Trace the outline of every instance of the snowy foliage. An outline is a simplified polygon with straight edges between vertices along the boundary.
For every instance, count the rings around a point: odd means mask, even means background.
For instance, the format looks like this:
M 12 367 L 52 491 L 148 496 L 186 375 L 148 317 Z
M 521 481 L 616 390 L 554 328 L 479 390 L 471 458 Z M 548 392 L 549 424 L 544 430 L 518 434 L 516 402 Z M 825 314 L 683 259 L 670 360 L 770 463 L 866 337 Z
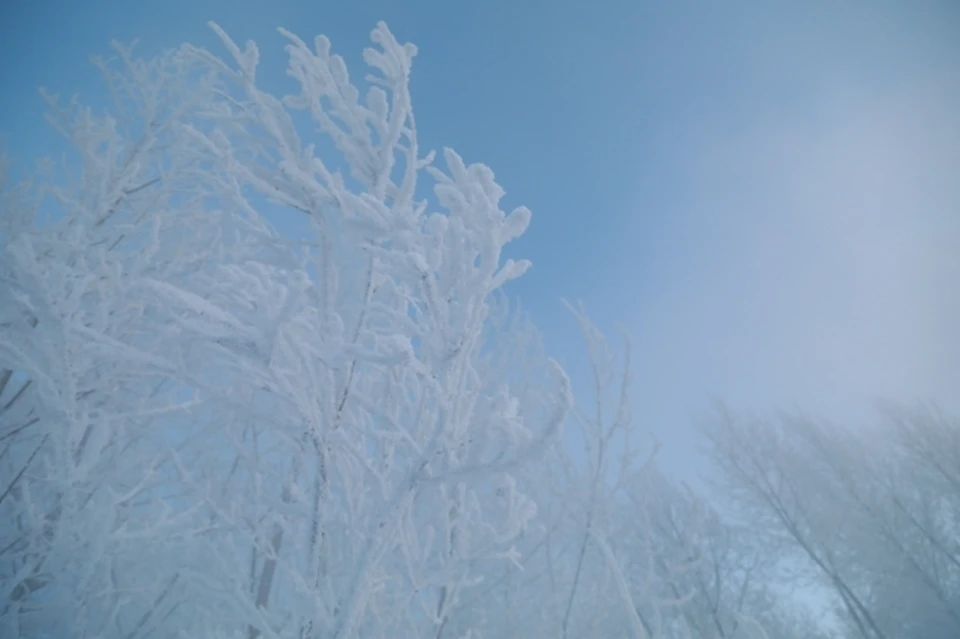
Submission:
M 485 367 L 491 297 L 529 264 L 500 259 L 503 246 L 525 231 L 531 214 L 523 207 L 505 215 L 492 171 L 446 150 L 444 171 L 419 150 L 407 84 L 415 47 L 401 44 L 380 24 L 364 57 L 375 74 L 364 100 L 323 37 L 312 50 L 289 33 L 289 71 L 301 90 L 280 100 L 256 88 L 257 49 L 240 50 L 215 26 L 232 57 L 228 63 L 190 46 L 143 63 L 119 47 L 121 73 L 103 64 L 125 124 L 74 105 L 53 110 L 52 120 L 76 150 L 81 172 L 65 186 L 37 189 L 58 211 L 49 224 L 34 219 L 27 199 L 8 191 L 3 239 L 0 355 L 9 407 L 3 415 L 2 619 L 7 636 L 140 636 L 157 629 L 192 636 L 384 636 L 405 629 L 414 637 L 437 632 L 490 564 L 516 562 L 515 542 L 536 515 L 536 505 L 518 489 L 512 473 L 545 451 L 572 403 L 566 375 L 554 364 L 549 403 L 524 415 L 508 384 Z M 349 176 L 330 168 L 301 141 L 290 115 L 303 109 L 342 154 Z M 274 231 L 262 207 L 307 219 L 311 236 L 293 241 Z M 438 209 L 416 197 L 423 176 L 431 179 Z
M 490 169 L 444 149 L 441 164 L 419 146 L 408 83 L 416 47 L 401 43 L 380 23 L 363 57 L 371 73 L 358 85 L 321 35 L 310 45 L 283 30 L 294 93 L 277 98 L 257 84 L 259 52 L 251 42 L 241 48 L 214 24 L 227 56 L 186 45 L 146 61 L 117 45 L 115 59 L 98 62 L 115 103 L 106 114 L 48 96 L 51 121 L 73 151 L 63 164 L 46 163 L 29 182 L 0 184 L 0 637 L 165 637 L 323 639 L 760 638 L 815 636 L 775 607 L 755 553 L 738 542 L 743 532 L 660 474 L 630 412 L 630 349 L 620 364 L 581 309 L 570 308 L 584 335 L 592 369 L 592 401 L 575 406 L 567 374 L 544 354 L 537 332 L 502 292 L 530 263 L 504 258 L 504 246 L 524 233 L 532 219 L 528 209 L 501 210 L 502 191 Z M 890 529 L 903 523 L 903 512 L 884 522 Z M 941 557 L 928 570 L 953 570 Z

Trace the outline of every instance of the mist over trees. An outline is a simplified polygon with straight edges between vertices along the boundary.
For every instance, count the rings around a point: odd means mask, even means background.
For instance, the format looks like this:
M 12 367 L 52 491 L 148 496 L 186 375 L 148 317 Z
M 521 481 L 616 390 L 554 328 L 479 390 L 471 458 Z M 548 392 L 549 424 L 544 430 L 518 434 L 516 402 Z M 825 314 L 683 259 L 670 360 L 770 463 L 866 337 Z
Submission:
M 590 360 L 591 392 L 576 398 L 565 370 L 548 356 L 535 326 L 501 290 L 530 264 L 502 257 L 502 250 L 532 223 L 528 209 L 501 210 L 502 190 L 490 169 L 444 148 L 440 159 L 419 146 L 408 80 L 417 48 L 399 41 L 380 23 L 363 55 L 371 75 L 356 85 L 324 36 L 308 44 L 286 31 L 289 74 L 298 92 L 278 97 L 258 88 L 256 46 L 240 47 L 216 26 L 226 56 L 187 45 L 145 61 L 119 45 L 112 60 L 99 62 L 115 104 L 103 115 L 49 95 L 50 122 L 71 146 L 72 157 L 15 183 L 4 167 L 0 224 L 0 637 L 433 638 L 803 639 L 816 637 L 948 639 L 960 636 L 960 422 L 931 408 L 885 408 L 869 428 L 854 429 L 793 413 L 758 419 L 718 407 L 701 426 L 711 488 L 695 492 L 657 466 L 657 448 L 630 411 L 630 340 L 611 346 L 580 307 L 568 306 Z
M 768 420 L 749 419 L 723 410 L 703 430 L 711 458 L 717 463 L 722 489 L 739 518 L 749 522 L 753 549 L 765 548 L 769 563 L 790 562 L 795 568 L 795 579 L 808 578 L 830 596 L 847 636 L 887 638 L 900 637 L 954 637 L 960 630 L 960 508 L 957 498 L 960 475 L 960 423 L 931 408 L 920 408 L 910 411 L 889 407 L 869 430 L 855 431 L 792 413 Z

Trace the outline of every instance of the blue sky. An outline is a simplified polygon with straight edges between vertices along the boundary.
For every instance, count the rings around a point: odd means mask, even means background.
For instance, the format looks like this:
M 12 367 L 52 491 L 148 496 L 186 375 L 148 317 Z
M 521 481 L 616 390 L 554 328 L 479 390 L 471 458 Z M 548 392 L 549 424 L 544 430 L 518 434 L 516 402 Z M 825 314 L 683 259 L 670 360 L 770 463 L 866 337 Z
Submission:
M 677 2 L 538 0 L 478 2 L 407 0 L 229 2 L 205 0 L 155 2 L 10 0 L 0 8 L 1 87 L 0 136 L 22 162 L 61 149 L 43 120 L 38 85 L 101 106 L 106 96 L 89 54 L 109 54 L 109 41 L 139 39 L 141 56 L 187 41 L 224 53 L 205 22 L 214 19 L 238 42 L 253 38 L 261 48 L 267 85 L 284 88 L 282 40 L 273 28 L 284 26 L 306 39 L 323 32 L 359 75 L 360 53 L 376 20 L 384 19 L 398 38 L 419 45 L 412 90 L 423 145 L 451 146 L 468 160 L 488 163 L 508 192 L 508 205 L 526 204 L 535 212 L 531 230 L 510 252 L 533 260 L 534 268 L 512 288 L 546 335 L 548 347 L 577 373 L 585 352 L 560 297 L 584 301 L 593 319 L 613 336 L 617 321 L 635 338 L 635 416 L 667 442 L 666 458 L 678 468 L 690 465 L 690 415 L 715 395 L 738 408 L 763 410 L 796 404 L 834 417 L 855 417 L 876 395 L 903 400 L 931 399 L 960 410 L 960 144 L 960 5 L 954 1 Z

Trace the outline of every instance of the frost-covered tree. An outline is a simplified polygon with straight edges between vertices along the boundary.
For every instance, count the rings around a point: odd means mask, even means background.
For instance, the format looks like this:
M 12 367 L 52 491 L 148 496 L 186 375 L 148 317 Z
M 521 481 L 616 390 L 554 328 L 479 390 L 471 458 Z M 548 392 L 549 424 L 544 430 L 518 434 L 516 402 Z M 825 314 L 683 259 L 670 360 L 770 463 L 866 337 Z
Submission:
M 579 402 L 564 426 L 564 436 L 556 440 L 545 458 L 520 475 L 524 486 L 537 498 L 540 516 L 523 537 L 521 570 L 504 570 L 492 576 L 486 589 L 457 620 L 459 627 L 467 628 L 481 620 L 495 637 L 569 637 L 602 636 L 643 639 L 668 636 L 638 615 L 639 593 L 630 588 L 631 579 L 643 577 L 639 569 L 650 556 L 650 549 L 631 548 L 642 554 L 632 557 L 622 553 L 615 537 L 624 531 L 614 528 L 619 507 L 617 500 L 627 480 L 648 471 L 652 448 L 636 445 L 637 433 L 629 412 L 629 373 L 617 374 L 615 360 L 600 332 L 586 318 L 581 311 L 571 307 L 583 333 L 590 357 L 592 385 L 585 401 Z M 656 611 L 670 602 L 649 602 Z M 663 559 L 672 566 L 677 558 L 671 555 Z M 629 356 L 623 364 L 629 372 Z
M 850 636 L 868 639 L 955 636 L 960 632 L 960 569 L 958 545 L 960 457 L 957 453 L 960 433 L 957 422 L 929 409 L 911 411 L 889 410 L 869 428 L 851 429 L 788 413 L 772 420 L 747 419 L 723 409 L 705 429 L 712 457 L 721 473 L 726 496 L 732 499 L 740 518 L 753 526 L 753 542 L 757 548 L 772 543 L 771 560 L 788 558 L 798 580 L 810 579 L 835 599 L 839 618 Z
M 633 419 L 630 403 L 630 350 L 628 341 L 620 363 L 596 327 L 577 309 L 572 309 L 584 335 L 589 353 L 591 388 L 564 425 L 564 437 L 556 442 L 547 457 L 520 475 L 522 484 L 537 498 L 540 516 L 522 540 L 522 570 L 501 570 L 455 620 L 460 628 L 483 626 L 495 637 L 584 637 L 778 639 L 797 639 L 819 636 L 790 619 L 790 608 L 775 600 L 768 584 L 773 575 L 763 564 L 767 559 L 739 539 L 741 531 L 725 521 L 696 495 L 674 483 L 655 466 L 656 442 L 644 441 L 642 421 Z
M 127 126 L 79 107 L 58 108 L 52 96 L 49 119 L 75 149 L 77 161 L 61 172 L 46 171 L 28 188 L 6 188 L 3 207 L 0 255 L 0 439 L 0 627 L 7 636 L 69 636 L 73 633 L 101 634 L 108 625 L 132 634 L 157 622 L 170 606 L 179 578 L 176 562 L 194 529 L 183 520 L 185 509 L 160 496 L 177 493 L 164 455 L 171 443 L 169 425 L 181 418 L 193 403 L 188 389 L 178 384 L 177 363 L 166 356 L 166 348 L 150 315 L 150 298 L 137 290 L 141 278 L 157 278 L 172 283 L 185 282 L 211 258 L 208 252 L 223 220 L 193 197 L 203 175 L 180 121 L 212 96 L 212 81 L 168 54 L 150 62 L 135 61 L 121 49 L 122 74 L 103 64 L 110 88 L 115 91 Z
M 292 93 L 278 97 L 259 88 L 257 47 L 240 47 L 214 24 L 227 56 L 186 45 L 145 61 L 119 45 L 112 60 L 98 60 L 114 104 L 101 114 L 48 94 L 49 119 L 71 148 L 63 163 L 47 162 L 28 182 L 0 182 L 0 635 L 34 637 L 169 637 L 339 639 L 401 637 L 431 639 L 628 637 L 634 639 L 789 637 L 789 624 L 754 581 L 756 561 L 715 513 L 661 476 L 629 410 L 629 344 L 621 374 L 606 341 L 581 310 L 573 310 L 590 354 L 592 392 L 575 406 L 567 376 L 545 353 L 534 328 L 501 291 L 530 264 L 503 258 L 503 247 L 524 233 L 532 218 L 528 209 L 500 210 L 503 192 L 489 169 L 444 149 L 442 163 L 419 147 L 409 88 L 415 46 L 401 43 L 380 23 L 363 58 L 372 72 L 359 84 L 322 35 L 309 45 L 285 30 Z
M 10 636 L 142 636 L 156 630 L 208 636 L 328 637 L 441 636 L 448 620 L 491 564 L 517 562 L 515 542 L 537 512 L 534 503 L 518 490 L 513 473 L 543 452 L 564 418 L 570 401 L 566 376 L 554 365 L 548 402 L 524 414 L 505 379 L 490 374 L 483 359 L 500 337 L 489 329 L 491 295 L 529 265 L 500 258 L 503 246 L 523 233 L 531 219 L 528 210 L 500 211 L 501 189 L 486 166 L 465 164 L 454 151 L 444 151 L 445 170 L 419 149 L 407 83 L 416 48 L 398 43 L 382 23 L 364 57 L 374 73 L 364 98 L 322 36 L 310 47 L 285 31 L 296 93 L 279 99 L 256 88 L 257 49 L 250 43 L 242 52 L 215 26 L 230 54 L 229 63 L 189 46 L 145 62 L 118 47 L 120 66 L 102 63 L 118 104 L 102 117 L 78 106 L 54 110 L 52 120 L 75 149 L 76 176 L 50 178 L 32 191 L 43 199 L 16 210 L 3 230 L 0 359 L 8 406 L 0 426 L 4 437 L 0 614 Z M 301 140 L 292 115 L 302 110 L 341 157 L 327 163 Z M 296 238 L 279 234 L 272 223 L 294 216 L 307 232 Z M 40 210 L 53 210 L 53 219 L 36 220 Z M 423 199 L 423 188 L 432 184 L 434 199 Z

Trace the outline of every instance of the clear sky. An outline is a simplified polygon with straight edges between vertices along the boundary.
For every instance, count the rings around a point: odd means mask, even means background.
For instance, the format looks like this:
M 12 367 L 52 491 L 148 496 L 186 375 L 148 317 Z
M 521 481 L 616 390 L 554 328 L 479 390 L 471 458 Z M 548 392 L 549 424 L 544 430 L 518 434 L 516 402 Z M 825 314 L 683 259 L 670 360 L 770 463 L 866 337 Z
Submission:
M 676 465 L 689 464 L 689 415 L 714 395 L 746 410 L 796 405 L 837 417 L 855 416 L 871 398 L 930 399 L 960 410 L 960 3 L 955 0 L 755 2 L 512 0 L 213 1 L 6 0 L 0 4 L 0 129 L 9 150 L 24 161 L 60 148 L 43 121 L 38 85 L 102 106 L 107 100 L 89 54 L 109 54 L 109 41 L 140 39 L 143 56 L 188 41 L 224 53 L 204 23 L 214 19 L 238 41 L 254 39 L 261 48 L 266 85 L 284 88 L 282 39 L 273 29 L 283 25 L 306 39 L 323 32 L 359 75 L 361 51 L 376 20 L 384 19 L 398 38 L 419 45 L 412 88 L 423 145 L 454 147 L 468 160 L 488 163 L 508 192 L 508 205 L 527 204 L 534 212 L 533 226 L 512 252 L 534 260 L 534 268 L 512 289 L 543 330 L 550 349 L 575 370 L 583 361 L 583 346 L 559 298 L 581 299 L 604 330 L 621 323 L 635 338 L 635 416 L 667 440 L 666 458 Z

